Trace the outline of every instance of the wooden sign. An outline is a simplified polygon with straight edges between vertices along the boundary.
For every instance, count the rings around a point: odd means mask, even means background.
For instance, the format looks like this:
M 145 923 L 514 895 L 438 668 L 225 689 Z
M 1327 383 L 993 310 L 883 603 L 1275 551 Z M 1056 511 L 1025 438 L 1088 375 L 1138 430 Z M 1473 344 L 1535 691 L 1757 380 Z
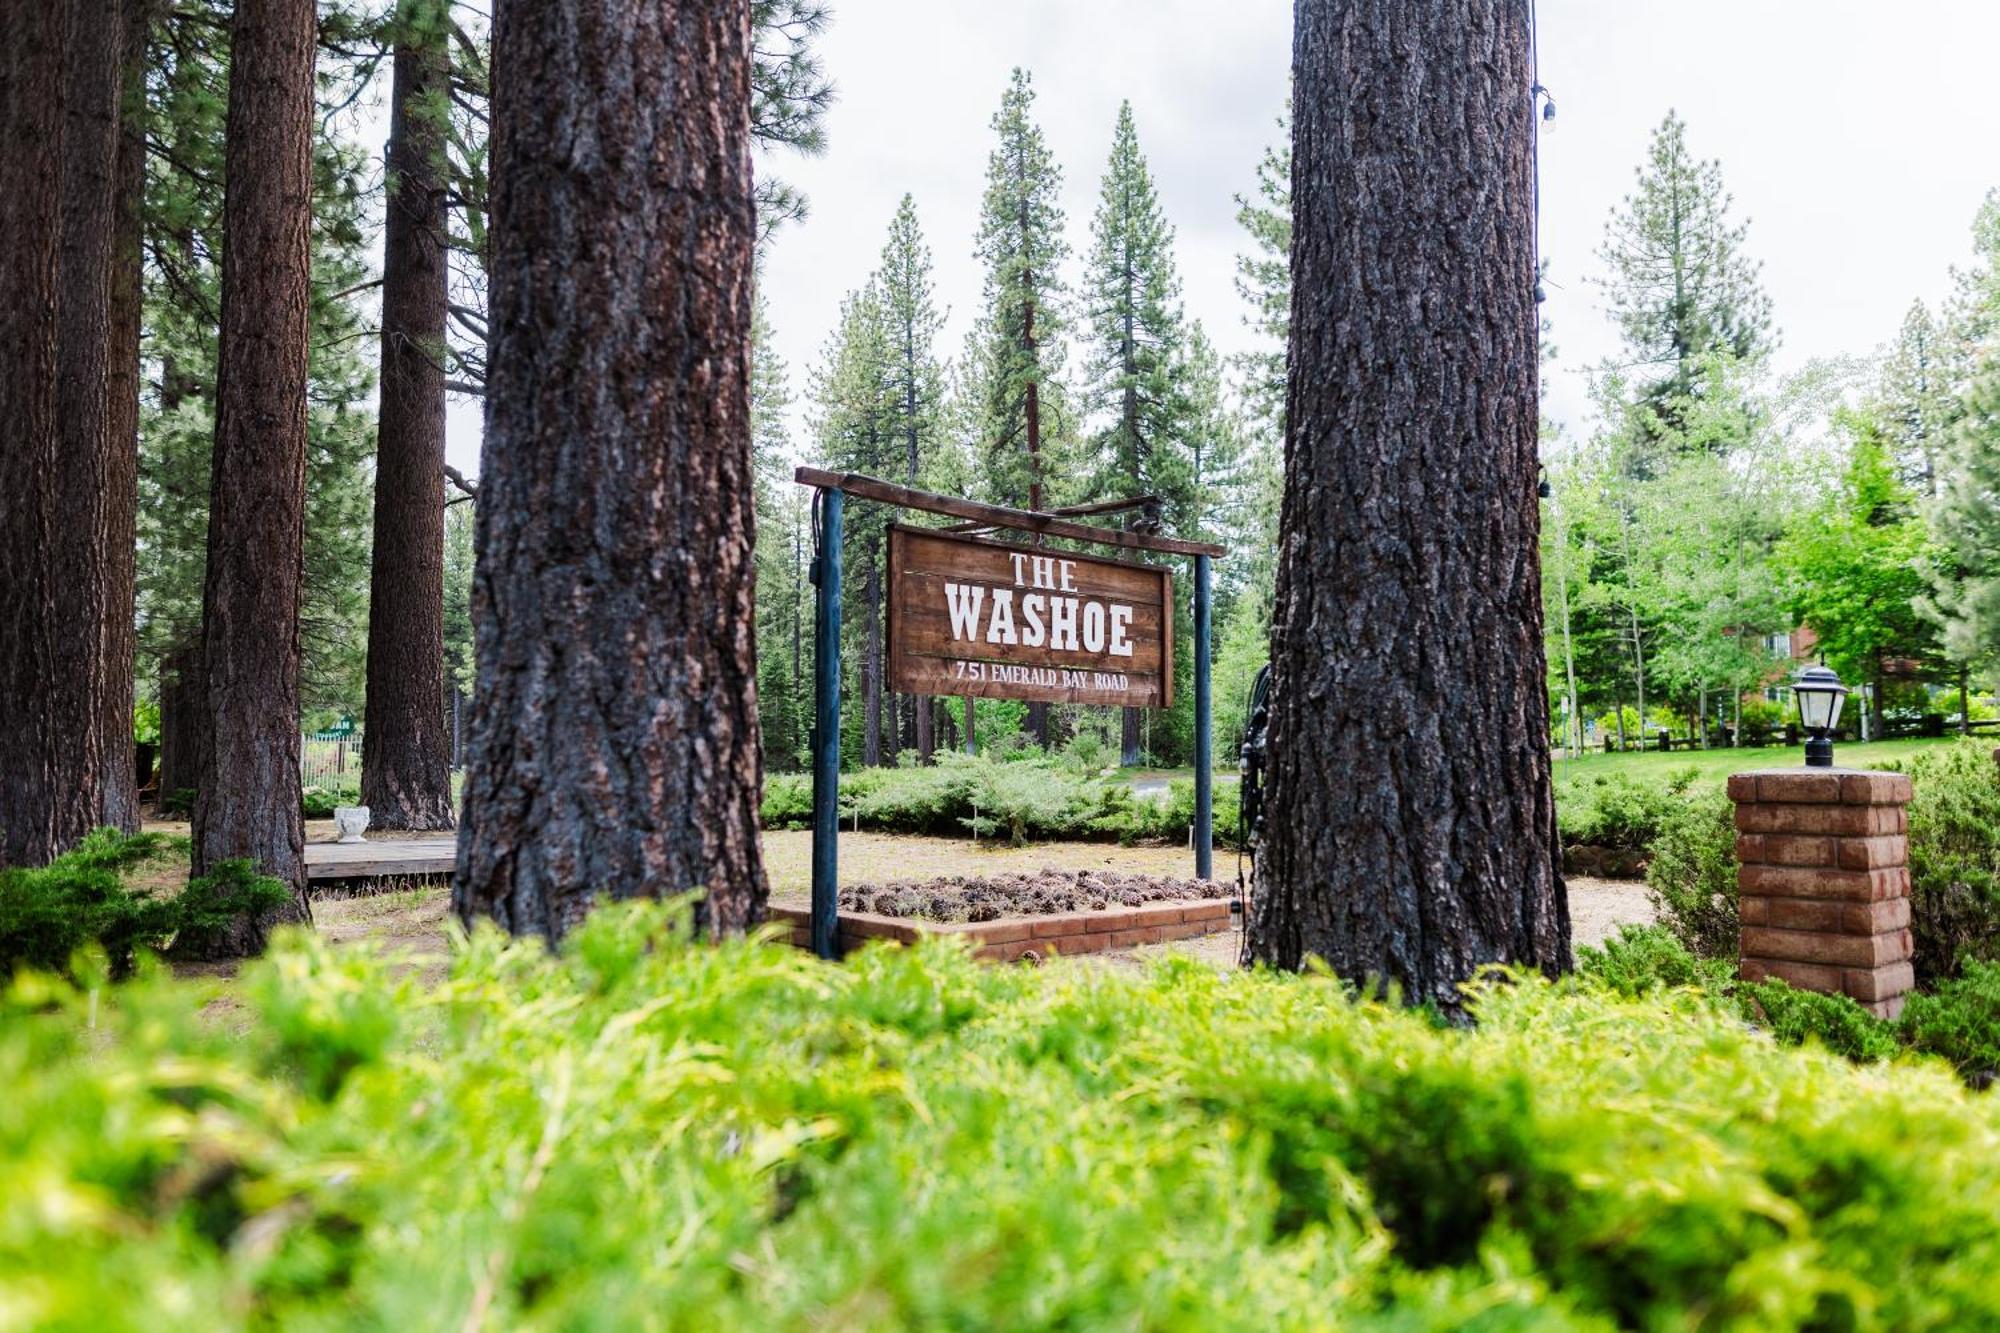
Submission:
M 917 695 L 970 696 L 1158 708 L 1172 705 L 1172 579 L 1164 568 L 894 525 L 890 526 L 889 688 Z

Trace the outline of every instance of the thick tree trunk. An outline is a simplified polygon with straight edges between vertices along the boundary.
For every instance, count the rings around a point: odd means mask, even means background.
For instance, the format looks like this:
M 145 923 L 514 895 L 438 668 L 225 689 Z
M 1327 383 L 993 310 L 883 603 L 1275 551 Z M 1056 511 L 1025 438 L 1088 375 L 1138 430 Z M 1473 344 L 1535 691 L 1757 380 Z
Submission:
M 500 0 L 494 31 L 491 347 L 474 595 L 478 680 L 454 906 L 464 920 L 491 915 L 510 931 L 560 937 L 600 897 L 656 897 L 704 888 L 696 923 L 707 932 L 741 931 L 761 918 L 767 891 L 758 838 L 759 767 L 752 585 L 752 466 L 748 400 L 751 268 L 755 230 L 749 165 L 749 0 L 673 0 L 637 7 L 592 0 L 566 6 Z
M 145 169 L 144 79 L 147 43 L 156 0 L 122 0 L 123 43 L 110 284 L 107 374 L 108 414 L 105 496 L 106 613 L 103 626 L 107 684 L 101 699 L 108 750 L 103 787 L 103 823 L 133 833 L 140 827 L 138 780 L 133 754 L 138 428 L 143 286 L 142 260 Z
M 103 822 L 109 803 L 129 806 L 132 783 L 129 710 L 112 734 L 107 734 L 113 680 L 107 650 L 118 637 L 112 625 L 110 537 L 114 413 L 110 403 L 111 306 L 125 23 L 116 3 L 76 3 L 66 73 L 58 316 L 56 507 L 49 534 L 52 571 L 66 589 L 53 629 L 60 672 L 51 678 L 42 705 L 71 771 L 72 795 L 89 807 L 80 834 Z M 114 747 L 111 735 L 121 735 L 126 744 Z
M 41 865 L 86 832 L 98 811 L 78 783 L 76 746 L 61 734 L 49 703 L 62 675 L 74 667 L 60 659 L 58 620 L 76 613 L 67 583 L 57 584 L 53 548 L 57 486 L 58 264 L 61 250 L 64 116 L 71 5 L 59 2 L 13 6 L 0 55 L 0 276 L 0 419 L 9 435 L 0 452 L 0 865 Z
M 442 358 L 446 336 L 448 277 L 445 247 L 444 136 L 430 109 L 446 95 L 449 73 L 440 26 L 427 27 L 419 6 L 409 6 L 394 57 L 382 297 L 383 323 L 361 799 L 371 812 L 371 827 L 441 831 L 456 825 L 451 792 L 449 714 L 443 691 L 443 595 L 445 388 Z
M 293 903 L 261 920 L 244 921 L 207 939 L 177 938 L 175 951 L 191 956 L 242 956 L 261 950 L 269 925 L 310 920 L 304 892 L 300 783 L 299 678 L 310 280 L 311 171 L 316 17 L 313 0 L 243 0 L 232 19 L 216 422 L 203 610 L 205 667 L 211 734 L 193 817 L 194 871 L 200 876 L 226 859 L 245 858 L 294 889 Z
M 1570 965 L 1570 922 L 1557 864 L 1537 556 L 1536 371 L 1527 0 L 1298 0 L 1295 31 L 1293 314 L 1281 552 L 1273 635 L 1270 813 L 1251 925 L 1250 956 L 1289 969 L 1316 954 L 1357 985 L 1396 985 L 1406 1001 L 1459 1009 L 1459 986 L 1485 963 L 1522 962 L 1554 974 Z

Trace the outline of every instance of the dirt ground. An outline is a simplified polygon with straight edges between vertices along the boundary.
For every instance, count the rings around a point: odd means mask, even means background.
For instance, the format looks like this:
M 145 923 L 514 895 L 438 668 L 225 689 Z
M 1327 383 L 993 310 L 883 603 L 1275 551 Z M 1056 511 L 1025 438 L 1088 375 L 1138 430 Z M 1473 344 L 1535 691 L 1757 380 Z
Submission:
M 1124 847 L 1097 843 L 1045 843 L 1023 848 L 967 840 L 844 832 L 840 841 L 840 880 L 843 886 L 932 877 L 1030 873 L 1044 868 L 1105 870 L 1123 873 L 1184 877 L 1192 875 L 1192 853 L 1183 846 Z M 315 897 L 314 919 L 324 938 L 337 945 L 372 940 L 388 951 L 443 955 L 449 894 L 442 886 L 430 886 L 360 897 Z M 1654 916 L 1641 883 L 1575 877 L 1567 883 L 1575 944 L 1598 945 L 1622 924 L 1651 922 Z M 804 906 L 810 893 L 810 832 L 782 831 L 765 834 L 764 849 L 773 902 Z M 1234 967 L 1240 945 L 1240 934 L 1232 932 L 1088 958 L 1087 964 L 1138 967 L 1167 952 L 1184 953 L 1220 967 Z M 1234 891 L 1236 855 L 1218 850 L 1214 867 L 1217 880 Z M 307 841 L 332 840 L 332 820 L 307 822 Z M 148 823 L 147 829 L 186 834 L 186 823 Z

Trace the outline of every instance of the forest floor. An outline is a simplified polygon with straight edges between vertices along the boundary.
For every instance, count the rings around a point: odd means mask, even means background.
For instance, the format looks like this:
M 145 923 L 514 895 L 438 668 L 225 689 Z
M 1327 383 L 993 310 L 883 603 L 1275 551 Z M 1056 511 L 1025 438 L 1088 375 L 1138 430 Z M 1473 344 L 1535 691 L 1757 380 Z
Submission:
M 1058 869 L 1087 869 L 1182 877 L 1192 875 L 1192 854 L 1182 846 L 1134 846 L 1081 842 L 1042 843 L 1018 848 L 989 842 L 869 833 L 843 833 L 840 840 L 840 880 L 843 885 Z M 314 895 L 313 914 L 321 936 L 336 947 L 369 943 L 387 950 L 441 958 L 447 949 L 448 887 L 426 881 L 393 891 L 345 897 Z M 1624 924 L 1650 922 L 1654 917 L 1642 883 L 1572 877 L 1568 882 L 1574 941 L 1580 946 L 1599 944 Z M 803 831 L 777 831 L 763 836 L 772 902 L 803 907 L 809 899 L 811 834 Z M 1220 967 L 1234 967 L 1240 945 L 1239 933 L 1232 931 L 1206 937 L 1069 960 L 1066 965 L 1140 967 L 1169 953 L 1184 954 Z M 1233 892 L 1236 861 L 1234 853 L 1217 852 L 1217 877 Z M 329 841 L 336 835 L 331 820 L 306 822 L 307 841 Z M 211 964 L 185 969 L 197 975 L 227 980 L 234 968 Z M 186 823 L 148 822 L 148 830 L 186 835 Z M 424 970 L 442 975 L 442 965 L 433 963 Z

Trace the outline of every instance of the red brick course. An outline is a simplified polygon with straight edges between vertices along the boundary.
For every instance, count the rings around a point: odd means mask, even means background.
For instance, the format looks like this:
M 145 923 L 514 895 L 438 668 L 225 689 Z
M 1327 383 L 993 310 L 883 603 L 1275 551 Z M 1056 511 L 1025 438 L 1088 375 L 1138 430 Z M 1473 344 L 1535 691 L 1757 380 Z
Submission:
M 1912 790 L 1906 775 L 1832 770 L 1785 769 L 1736 774 L 1729 779 L 1729 794 L 1736 804 L 1741 976 L 1747 980 L 1779 979 L 1801 988 L 1848 996 L 1882 1016 L 1896 1015 L 1913 983 L 1906 809 Z

